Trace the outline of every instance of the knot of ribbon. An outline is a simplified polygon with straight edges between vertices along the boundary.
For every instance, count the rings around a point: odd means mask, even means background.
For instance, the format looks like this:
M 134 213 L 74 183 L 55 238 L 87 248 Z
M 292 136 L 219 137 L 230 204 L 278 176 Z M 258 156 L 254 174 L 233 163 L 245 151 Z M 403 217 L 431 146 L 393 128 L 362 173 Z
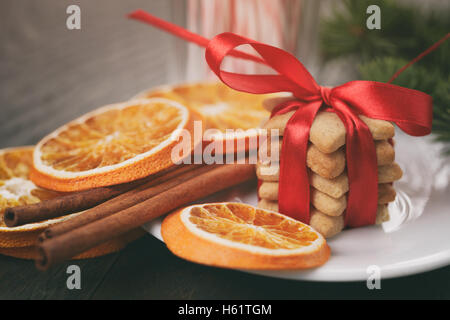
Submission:
M 129 15 L 132 17 L 166 30 L 182 38 L 206 47 L 205 57 L 210 68 L 225 84 L 236 90 L 256 94 L 291 92 L 295 98 L 279 105 L 272 111 L 271 117 L 284 113 L 295 111 L 287 123 L 283 136 L 283 143 L 280 158 L 279 192 L 278 199 L 280 212 L 309 224 L 310 214 L 310 188 L 306 157 L 310 128 L 319 109 L 326 105 L 327 111 L 336 113 L 346 128 L 345 149 L 349 187 L 345 217 L 345 224 L 352 227 L 375 224 L 378 194 L 378 171 L 374 140 L 367 125 L 360 119 L 360 115 L 393 122 L 406 133 L 413 136 L 422 136 L 431 133 L 432 111 L 432 97 L 419 91 L 390 84 L 371 81 L 352 81 L 333 88 L 319 86 L 301 62 L 291 54 L 279 48 L 258 42 L 229 32 L 220 34 L 209 40 L 140 10 Z M 253 75 L 228 72 L 221 69 L 222 60 L 229 55 L 265 64 L 274 70 L 276 74 L 261 74 Z M 242 45 L 250 45 L 260 56 L 260 58 L 235 49 Z
M 324 103 L 329 106 L 331 105 L 330 100 L 331 88 L 325 87 L 324 86 L 320 86 L 320 91 L 321 97 Z

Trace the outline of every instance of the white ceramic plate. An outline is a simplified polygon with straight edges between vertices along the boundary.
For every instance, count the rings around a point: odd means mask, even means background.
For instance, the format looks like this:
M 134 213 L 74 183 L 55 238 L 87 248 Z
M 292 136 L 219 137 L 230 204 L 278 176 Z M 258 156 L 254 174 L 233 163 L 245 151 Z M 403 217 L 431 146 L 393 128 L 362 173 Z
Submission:
M 449 186 L 450 170 L 450 160 L 440 156 L 441 146 L 431 143 L 429 138 L 414 138 L 397 133 L 396 144 L 396 158 L 404 172 L 404 178 L 395 184 L 398 194 L 397 200 L 389 206 L 391 221 L 381 226 L 373 226 L 346 230 L 328 241 L 332 251 L 331 259 L 322 267 L 304 271 L 244 271 L 267 276 L 299 280 L 322 281 L 365 281 L 368 277 L 368 267 L 374 265 L 379 267 L 382 279 L 404 276 L 432 270 L 450 264 L 450 190 Z M 246 184 L 215 195 L 198 202 L 239 201 L 256 205 L 257 198 L 254 184 Z M 145 225 L 145 229 L 162 241 L 160 231 L 161 219 Z

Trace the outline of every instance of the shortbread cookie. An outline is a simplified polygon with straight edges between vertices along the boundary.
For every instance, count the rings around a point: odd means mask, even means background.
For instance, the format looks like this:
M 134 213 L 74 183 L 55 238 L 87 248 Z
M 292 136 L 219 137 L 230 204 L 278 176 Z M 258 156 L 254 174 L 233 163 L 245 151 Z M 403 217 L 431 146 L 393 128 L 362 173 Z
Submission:
M 344 227 L 344 215 L 339 216 L 335 217 L 327 215 L 314 208 L 311 208 L 310 217 L 310 226 L 319 232 L 325 237 L 328 238 L 332 237 L 340 232 Z M 389 221 L 389 214 L 388 209 L 386 205 L 380 205 L 377 207 L 376 220 L 376 224 L 380 224 L 384 222 Z
M 328 179 L 332 179 L 340 175 L 344 171 L 346 164 L 345 155 L 344 151 L 340 149 L 334 152 L 327 154 L 321 152 L 318 148 L 311 144 L 308 148 L 306 156 L 307 156 L 307 166 L 314 172 L 323 177 Z
M 340 119 L 335 113 L 329 112 L 318 112 L 314 120 L 310 130 L 310 135 L 309 140 L 319 148 L 322 152 L 326 153 L 330 153 L 336 151 L 337 149 L 345 144 L 346 132 L 344 125 Z
M 310 201 L 313 206 L 320 211 L 325 214 L 332 216 L 340 216 L 344 211 L 347 206 L 347 201 L 345 195 L 337 199 L 329 196 L 326 194 L 314 188 L 310 188 Z
M 274 137 L 273 141 L 271 141 L 270 136 L 269 136 L 266 141 L 264 141 L 259 144 L 258 151 L 258 161 L 262 162 L 262 163 L 266 164 L 270 163 L 271 159 L 273 161 L 279 161 L 279 159 L 275 158 L 275 153 L 274 156 L 273 160 L 272 158 L 272 149 L 276 146 L 278 149 L 278 157 L 282 156 L 281 155 L 281 151 L 282 145 L 283 140 L 282 137 Z
M 375 147 L 377 159 L 377 163 L 379 167 L 380 166 L 390 164 L 394 162 L 395 158 L 395 150 L 392 144 L 387 141 L 388 140 L 383 140 L 379 141 L 375 141 Z
M 265 165 L 257 163 L 256 168 L 256 172 L 258 179 L 262 180 L 263 181 L 278 181 L 279 179 L 279 165 L 277 164 L 269 165 Z
M 289 120 L 295 112 L 296 111 L 291 111 L 286 113 L 277 115 L 267 120 L 267 122 L 262 126 L 263 128 L 268 130 L 268 134 L 270 137 L 270 130 L 275 129 L 277 129 L 280 136 L 283 136 L 286 125 Z
M 340 215 L 346 207 L 346 198 L 345 194 L 337 198 L 331 196 L 312 186 L 310 196 L 312 205 L 324 213 L 334 216 Z M 262 182 L 258 191 L 258 196 L 263 199 L 274 201 L 278 201 L 278 194 L 279 182 Z M 394 201 L 396 196 L 396 192 L 391 184 L 378 184 L 378 204 L 385 204 Z
M 310 188 L 310 200 L 312 205 L 317 209 L 321 211 L 326 214 L 333 216 L 338 216 L 342 214 L 346 207 L 347 203 L 345 195 L 337 199 L 333 198 L 322 192 L 314 188 Z M 265 199 L 271 201 L 278 201 L 278 189 L 279 185 L 278 182 L 263 182 L 260 186 L 258 190 L 258 194 L 261 199 Z
M 317 147 L 312 144 L 309 144 L 307 152 L 307 165 L 315 172 L 329 179 L 336 177 L 341 174 L 345 166 L 346 161 L 345 158 L 345 147 L 341 147 L 335 152 L 327 154 L 320 151 Z M 395 151 L 392 145 L 386 140 L 382 140 L 380 141 L 375 141 L 375 147 L 377 158 L 377 162 L 379 166 L 394 163 Z M 260 162 L 266 164 L 270 163 L 270 160 L 275 161 L 278 159 L 272 159 L 272 147 L 276 144 L 278 148 L 278 158 L 281 155 L 282 139 L 273 142 L 273 146 L 269 141 L 260 145 L 258 152 L 258 158 Z
M 333 112 L 320 111 L 317 114 L 311 126 L 309 140 L 321 151 L 325 153 L 330 153 L 335 151 L 340 147 L 345 144 L 346 130 L 344 125 L 338 115 Z M 391 123 L 387 121 L 369 118 L 361 115 L 360 119 L 368 126 L 374 140 L 386 140 L 392 138 L 395 133 L 394 127 Z M 280 135 L 284 135 L 284 130 L 288 121 L 295 111 L 291 111 L 284 114 L 277 115 L 268 120 L 264 125 L 263 128 L 270 130 L 271 129 L 278 129 Z
M 309 225 L 322 234 L 324 237 L 329 238 L 337 234 L 344 229 L 344 215 L 342 215 L 335 217 L 327 215 L 314 208 L 311 208 Z M 376 224 L 380 224 L 384 222 L 389 221 L 389 213 L 388 209 L 386 205 L 379 205 L 377 208 L 376 220 Z M 270 210 L 278 212 L 278 203 L 275 201 L 269 201 L 262 198 L 258 203 L 258 207 L 263 209 Z
M 349 189 L 348 178 L 346 173 L 343 173 L 339 176 L 333 179 L 328 179 L 324 178 L 317 174 L 310 172 L 310 185 L 320 191 L 325 193 L 330 196 L 334 198 L 339 198 L 343 196 Z
M 398 164 L 394 162 L 394 163 L 388 165 L 380 166 L 378 168 L 378 183 L 388 183 L 393 182 L 398 180 L 402 177 L 403 173 L 402 169 L 400 168 Z
M 278 207 L 278 202 L 276 201 L 272 201 L 265 199 L 260 199 L 257 206 L 262 209 L 264 209 L 278 212 L 279 208 Z
M 391 184 L 387 183 L 383 183 L 385 184 L 379 184 L 378 187 L 378 203 L 381 204 L 386 204 L 395 200 L 396 196 L 396 192 L 394 188 Z
M 314 121 L 311 127 L 310 134 L 310 141 L 318 147 L 322 152 L 327 153 L 333 152 L 343 145 L 345 144 L 346 130 L 341 120 L 335 113 L 329 112 L 319 112 Z M 394 136 L 395 132 L 394 126 L 390 122 L 376 119 L 371 119 L 361 115 L 360 118 L 368 127 L 374 140 L 386 140 L 391 138 Z
M 310 215 L 310 224 L 313 228 L 321 233 L 324 237 L 329 238 L 339 233 L 344 227 L 344 215 L 342 215 L 335 217 L 327 215 L 314 208 L 311 208 Z M 389 221 L 389 213 L 387 205 L 382 204 L 377 206 L 376 220 L 376 224 L 380 224 L 384 222 Z M 270 210 L 278 212 L 279 210 L 277 201 L 272 201 L 261 199 L 258 203 L 258 207 L 263 209 Z
M 330 238 L 334 236 L 342 231 L 344 227 L 344 215 L 336 216 L 330 216 L 321 212 L 317 209 L 311 208 L 309 225 L 324 236 L 326 238 Z
M 334 178 L 341 174 L 344 171 L 346 163 L 345 162 L 345 155 L 344 150 L 340 149 L 332 153 L 326 154 L 322 152 L 316 147 L 312 144 L 309 144 L 306 155 L 307 165 L 311 170 L 324 177 L 330 179 Z M 270 143 L 263 143 L 260 147 L 258 151 L 258 161 L 263 164 L 269 164 L 274 161 L 278 162 L 280 159 L 271 159 L 272 154 L 271 147 Z M 279 157 L 281 153 L 281 140 L 279 144 Z
M 335 217 L 327 215 L 314 208 L 311 208 L 309 225 L 322 234 L 324 237 L 329 238 L 337 234 L 343 230 L 344 226 L 344 216 L 342 215 Z M 270 210 L 278 212 L 278 203 L 274 201 L 270 201 L 263 199 L 258 202 L 258 207 L 263 209 Z
M 260 198 L 272 201 L 277 201 L 278 199 L 278 189 L 279 185 L 278 182 L 263 182 L 259 187 L 258 191 L 258 195 Z
M 379 205 L 378 204 L 376 220 L 375 224 L 381 224 L 381 223 L 389 221 L 390 219 L 389 213 L 387 205 L 383 204 Z
M 342 174 L 338 177 L 333 179 L 326 179 L 314 173 L 310 173 L 310 185 L 316 189 L 334 198 L 339 198 L 343 196 L 349 190 L 348 182 L 348 178 L 346 174 Z M 378 203 L 386 203 L 394 201 L 396 196 L 396 192 L 393 186 L 389 183 L 383 183 L 378 185 Z
M 390 183 L 399 180 L 402 176 L 403 173 L 401 169 L 398 164 L 395 162 L 391 164 L 378 167 L 378 183 Z M 257 175 L 260 180 L 267 181 L 279 181 L 279 163 L 272 163 L 269 165 L 265 165 L 260 163 L 256 163 L 256 169 Z M 335 179 L 330 179 L 330 184 L 335 185 Z M 341 174 L 348 175 L 345 171 Z M 341 183 L 345 180 L 339 180 Z M 347 181 L 347 189 L 348 187 L 348 179 Z
M 375 119 L 362 115 L 358 117 L 367 125 L 374 140 L 387 140 L 393 138 L 395 134 L 395 129 L 394 125 L 390 122 L 385 120 Z

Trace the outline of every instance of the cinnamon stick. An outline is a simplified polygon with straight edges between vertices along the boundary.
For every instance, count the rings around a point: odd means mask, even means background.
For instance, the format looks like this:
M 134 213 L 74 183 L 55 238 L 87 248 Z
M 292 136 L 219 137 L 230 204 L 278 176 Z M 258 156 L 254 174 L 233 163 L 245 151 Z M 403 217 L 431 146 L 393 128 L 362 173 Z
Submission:
M 180 170 L 185 170 L 187 169 L 173 167 L 160 173 L 142 179 L 127 183 L 90 189 L 72 193 L 59 197 L 28 205 L 6 208 L 4 212 L 4 221 L 7 227 L 14 227 L 30 223 L 42 221 L 59 217 L 73 213 L 85 210 L 114 197 L 119 195 L 147 182 L 162 176 L 173 174 Z
M 136 205 L 58 236 L 47 240 L 38 245 L 38 257 L 35 262 L 38 269 L 45 270 L 55 264 L 66 260 L 78 254 L 126 232 L 181 206 L 202 198 L 219 191 L 255 178 L 255 170 L 253 165 L 247 164 L 229 164 L 219 166 L 207 172 L 197 176 Z
M 181 170 L 168 174 L 144 184 L 87 210 L 82 214 L 54 225 L 46 229 L 39 237 L 39 241 L 41 242 L 82 226 L 110 215 L 117 212 L 135 205 L 171 188 L 192 178 L 215 168 L 215 166 L 208 166 L 193 165 L 185 167 Z
M 7 227 L 14 227 L 30 223 L 42 221 L 58 217 L 72 213 L 82 211 L 120 194 L 136 186 L 136 183 L 127 183 L 108 187 L 102 187 L 73 193 L 29 205 L 6 208 L 4 212 L 4 221 Z

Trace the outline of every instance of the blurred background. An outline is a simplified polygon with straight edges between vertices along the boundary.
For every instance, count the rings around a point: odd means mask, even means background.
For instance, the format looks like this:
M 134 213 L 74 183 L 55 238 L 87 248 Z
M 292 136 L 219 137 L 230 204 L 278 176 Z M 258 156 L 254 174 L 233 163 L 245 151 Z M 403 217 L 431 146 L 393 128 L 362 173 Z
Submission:
M 36 143 L 45 135 L 70 120 L 102 105 L 126 100 L 143 90 L 161 84 L 212 78 L 203 59 L 203 50 L 147 25 L 126 19 L 126 14 L 136 9 L 141 8 L 159 17 L 188 28 L 209 38 L 220 32 L 231 31 L 280 47 L 293 53 L 303 62 L 321 85 L 334 85 L 353 79 L 387 81 L 394 72 L 450 31 L 450 0 L 411 1 L 319 0 L 87 0 L 80 1 L 52 0 L 1 0 L 0 8 L 0 148 Z M 450 83 L 449 46 L 448 42 L 439 49 L 401 75 L 394 83 L 424 91 L 434 97 L 434 130 L 437 139 L 450 142 Z M 376 4 L 381 7 L 381 30 L 367 30 L 367 5 Z M 69 30 L 66 26 L 67 6 L 77 4 L 81 10 L 81 30 Z M 260 72 L 259 66 L 234 60 L 226 67 L 241 72 Z

